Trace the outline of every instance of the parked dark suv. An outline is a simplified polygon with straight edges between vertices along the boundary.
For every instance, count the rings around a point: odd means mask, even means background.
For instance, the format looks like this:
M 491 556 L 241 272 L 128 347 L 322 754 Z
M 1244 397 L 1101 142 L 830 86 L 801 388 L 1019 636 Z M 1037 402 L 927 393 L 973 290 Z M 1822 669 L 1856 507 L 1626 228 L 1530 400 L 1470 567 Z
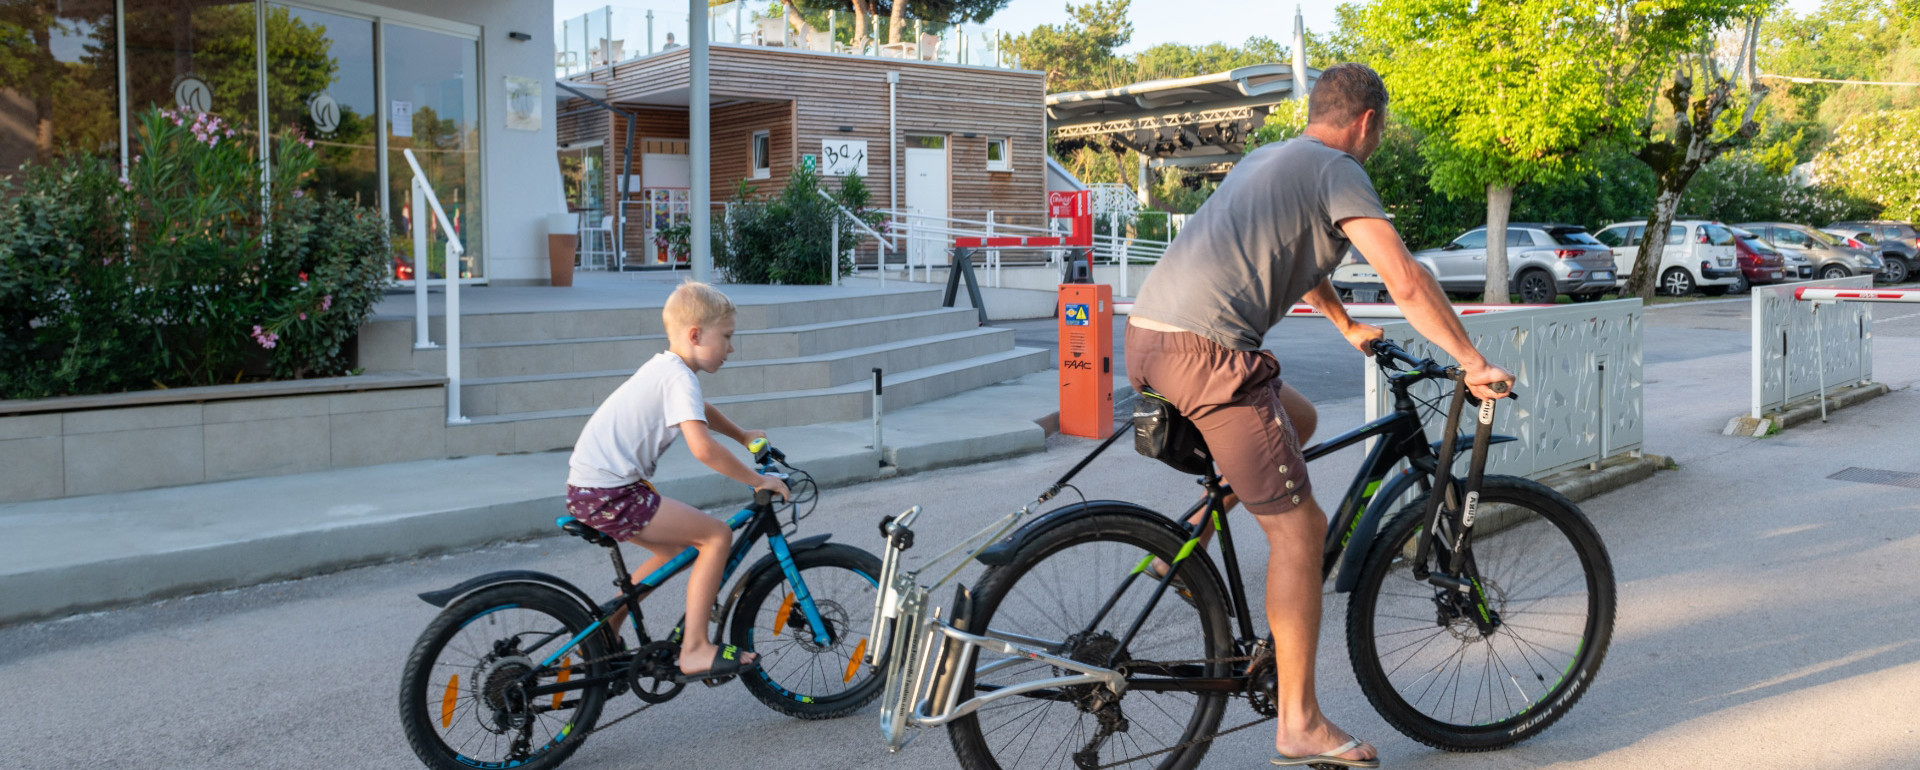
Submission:
M 1920 240 L 1920 233 L 1912 223 L 1885 221 L 1844 221 L 1833 223 L 1825 230 L 1836 233 L 1843 232 L 1878 250 L 1886 264 L 1882 272 L 1884 280 L 1889 283 L 1900 283 L 1920 276 Z

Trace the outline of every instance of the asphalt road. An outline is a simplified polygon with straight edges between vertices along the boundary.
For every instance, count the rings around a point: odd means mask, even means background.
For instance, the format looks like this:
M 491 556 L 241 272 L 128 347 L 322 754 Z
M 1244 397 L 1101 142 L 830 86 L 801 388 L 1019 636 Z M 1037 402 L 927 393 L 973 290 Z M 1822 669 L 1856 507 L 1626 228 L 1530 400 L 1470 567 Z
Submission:
M 1391 768 L 1912 768 L 1920 763 L 1920 584 L 1911 575 L 1920 558 L 1920 507 L 1911 488 L 1830 480 L 1836 470 L 1858 467 L 1920 474 L 1912 440 L 1920 418 L 1920 318 L 1877 323 L 1878 375 L 1898 389 L 1890 395 L 1770 439 L 1723 438 L 1718 427 L 1745 402 L 1745 383 L 1723 373 L 1743 361 L 1712 305 L 1648 313 L 1648 347 L 1674 359 L 1648 360 L 1647 447 L 1678 459 L 1680 469 L 1582 504 L 1608 543 L 1621 593 L 1613 646 L 1593 688 L 1568 717 L 1528 744 L 1491 754 L 1452 755 L 1415 744 L 1379 720 L 1356 687 L 1345 656 L 1343 598 L 1329 600 L 1319 673 L 1322 702 L 1333 720 L 1376 743 Z M 0 630 L 0 700 L 10 705 L 9 729 L 0 732 L 0 766 L 11 768 L 417 768 L 396 719 L 397 681 L 403 657 L 436 610 L 413 596 L 497 568 L 538 569 L 565 576 L 598 596 L 611 576 L 601 551 L 569 538 L 550 538 Z M 946 738 L 935 730 L 895 757 L 882 750 L 874 708 L 831 722 L 796 722 L 764 708 L 740 687 L 692 687 L 678 699 L 592 737 L 568 768 L 801 766 L 906 769 L 956 766 Z M 925 505 L 919 559 L 1022 504 L 1091 448 L 1091 442 L 1056 437 L 1045 454 L 832 490 L 802 530 L 873 548 L 875 520 L 913 504 Z M 1078 481 L 1088 496 L 1130 499 L 1166 512 L 1191 499 L 1189 481 L 1120 447 L 1092 465 Z M 1266 767 L 1271 735 L 1259 727 L 1217 741 L 1204 767 Z M 1352 449 L 1314 465 L 1315 478 L 1336 487 L 1359 461 Z M 1359 421 L 1360 405 L 1351 398 L 1321 404 L 1328 429 Z M 1241 520 L 1243 559 L 1261 565 L 1265 548 Z M 656 615 L 678 615 L 672 588 L 659 598 Z M 608 705 L 611 718 L 638 704 L 628 697 Z M 1243 722 L 1248 713 L 1236 702 L 1224 724 Z

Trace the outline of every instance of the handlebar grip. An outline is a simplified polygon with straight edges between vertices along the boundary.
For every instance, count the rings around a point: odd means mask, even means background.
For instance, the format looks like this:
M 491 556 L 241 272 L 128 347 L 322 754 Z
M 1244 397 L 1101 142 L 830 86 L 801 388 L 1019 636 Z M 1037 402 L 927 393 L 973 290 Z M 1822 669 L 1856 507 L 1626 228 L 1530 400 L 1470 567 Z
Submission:
M 757 489 L 754 497 L 756 506 L 763 507 L 770 505 L 774 494 L 771 490 Z
M 748 448 L 751 453 L 757 456 L 767 447 L 769 442 L 763 437 L 754 439 L 748 444 Z
M 1510 388 L 1507 382 L 1494 382 L 1487 387 L 1497 394 L 1509 394 Z

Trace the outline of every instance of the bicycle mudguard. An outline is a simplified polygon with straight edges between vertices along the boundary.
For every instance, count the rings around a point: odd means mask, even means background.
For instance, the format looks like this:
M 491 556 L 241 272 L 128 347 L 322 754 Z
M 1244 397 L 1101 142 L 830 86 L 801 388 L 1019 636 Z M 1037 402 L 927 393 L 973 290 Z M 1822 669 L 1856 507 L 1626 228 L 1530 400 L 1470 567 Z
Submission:
M 450 588 L 418 594 L 420 599 L 434 606 L 443 608 L 462 596 L 484 588 L 513 583 L 532 583 L 559 589 L 578 601 L 583 611 L 590 617 L 597 616 L 596 606 L 584 591 L 564 579 L 545 573 L 526 570 L 508 570 L 490 573 L 470 579 Z
M 1367 509 L 1354 527 L 1342 556 L 1340 567 L 1334 586 L 1335 593 L 1350 593 L 1357 582 L 1374 539 L 1387 517 L 1393 513 L 1391 507 L 1425 475 L 1412 472 L 1400 472 L 1389 479 L 1371 500 Z M 1472 437 L 1462 437 L 1470 443 Z
M 1026 524 L 1005 539 L 982 550 L 976 560 L 990 566 L 1002 566 L 1011 562 L 1015 554 L 1027 544 L 1057 527 L 1089 516 L 1118 514 L 1140 518 L 1160 527 L 1181 541 L 1193 539 L 1182 525 L 1164 515 L 1134 503 L 1114 500 L 1095 500 L 1064 506 Z M 1211 559 L 1200 559 L 1199 563 L 1202 569 L 1210 575 L 1215 585 L 1224 589 L 1226 585 Z
M 754 578 L 764 570 L 780 570 L 776 556 L 770 552 L 758 560 L 745 571 L 740 579 L 736 580 L 723 605 L 719 614 L 714 617 L 724 624 L 730 618 L 737 600 Z M 788 546 L 790 552 L 795 554 L 827 545 L 833 534 L 827 533 L 789 541 Z

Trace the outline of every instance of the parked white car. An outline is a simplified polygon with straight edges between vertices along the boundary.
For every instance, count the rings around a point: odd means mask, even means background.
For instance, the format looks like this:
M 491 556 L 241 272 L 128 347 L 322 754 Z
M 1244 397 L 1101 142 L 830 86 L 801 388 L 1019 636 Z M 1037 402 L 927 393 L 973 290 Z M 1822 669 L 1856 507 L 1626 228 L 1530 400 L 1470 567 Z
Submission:
M 1672 223 L 1668 229 L 1663 257 L 1659 267 L 1657 290 L 1671 296 L 1685 296 L 1697 290 L 1710 296 L 1722 295 L 1731 290 L 1744 289 L 1746 281 L 1737 263 L 1737 251 L 1732 230 L 1722 223 L 1699 220 L 1680 220 Z M 1645 228 L 1645 222 L 1623 222 L 1610 225 L 1593 234 L 1595 238 L 1612 249 L 1616 268 L 1617 286 L 1624 287 L 1632 271 Z

